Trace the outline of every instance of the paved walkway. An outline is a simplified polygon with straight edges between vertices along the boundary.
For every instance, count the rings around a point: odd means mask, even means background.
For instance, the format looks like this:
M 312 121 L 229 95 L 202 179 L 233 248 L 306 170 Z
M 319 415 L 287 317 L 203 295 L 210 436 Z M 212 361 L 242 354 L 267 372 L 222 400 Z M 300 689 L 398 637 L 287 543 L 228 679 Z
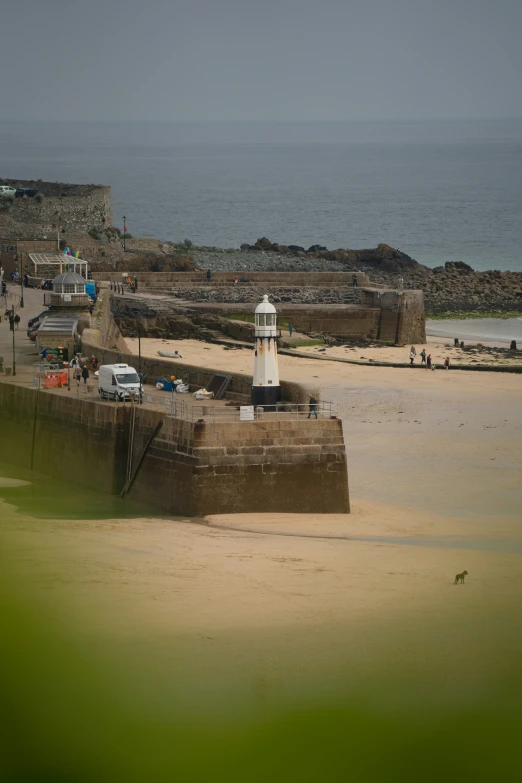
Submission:
M 20 286 L 8 283 L 7 290 L 7 302 L 1 297 L 0 350 L 0 355 L 3 359 L 4 368 L 13 366 L 13 334 L 9 327 L 9 321 L 5 313 L 6 308 L 10 310 L 14 303 L 15 309 L 21 319 L 18 330 L 14 333 L 15 345 L 16 372 L 20 379 L 25 378 L 29 373 L 32 381 L 32 364 L 38 360 L 38 354 L 35 344 L 29 340 L 26 333 L 28 320 L 44 310 L 44 291 L 29 289 L 24 289 L 24 307 L 20 308 Z

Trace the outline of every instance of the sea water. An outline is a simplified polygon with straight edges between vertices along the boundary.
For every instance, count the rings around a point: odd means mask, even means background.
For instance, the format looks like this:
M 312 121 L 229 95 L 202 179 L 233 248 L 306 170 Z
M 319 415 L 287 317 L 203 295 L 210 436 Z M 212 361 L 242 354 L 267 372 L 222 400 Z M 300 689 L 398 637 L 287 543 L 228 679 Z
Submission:
M 384 241 L 431 267 L 459 259 L 478 269 L 509 269 L 522 272 L 522 120 L 498 121 L 270 124 L 140 123 L 0 123 L 0 177 L 107 184 L 112 187 L 114 223 L 121 227 L 125 213 L 129 232 L 136 236 L 151 236 L 174 241 L 190 238 L 194 243 L 234 248 L 265 235 L 279 243 L 354 248 L 373 247 Z
M 504 344 L 508 344 L 515 339 L 518 347 L 522 349 L 522 317 L 516 317 L 505 319 L 499 318 L 432 320 L 428 320 L 426 324 L 426 332 L 428 336 L 446 338 L 452 341 L 456 337 L 461 341 L 474 343 L 481 342 L 492 342 Z

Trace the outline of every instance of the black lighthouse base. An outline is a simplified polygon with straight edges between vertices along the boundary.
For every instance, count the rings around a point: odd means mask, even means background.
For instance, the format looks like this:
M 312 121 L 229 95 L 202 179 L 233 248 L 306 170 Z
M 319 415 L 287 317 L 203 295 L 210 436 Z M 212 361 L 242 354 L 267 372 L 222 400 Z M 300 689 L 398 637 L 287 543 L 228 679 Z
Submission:
M 276 405 L 281 399 L 281 386 L 252 386 L 252 404 L 256 407 L 260 406 L 267 410 L 274 410 Z

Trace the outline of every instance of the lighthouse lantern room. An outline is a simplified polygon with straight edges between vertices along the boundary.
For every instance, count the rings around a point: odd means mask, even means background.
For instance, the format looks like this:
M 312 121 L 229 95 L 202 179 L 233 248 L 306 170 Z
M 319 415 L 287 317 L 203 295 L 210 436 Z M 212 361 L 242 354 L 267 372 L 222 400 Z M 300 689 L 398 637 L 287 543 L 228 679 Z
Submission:
M 252 401 L 255 406 L 271 407 L 281 400 L 281 390 L 279 380 L 277 350 L 277 324 L 276 309 L 268 300 L 268 295 L 264 295 L 263 300 L 257 307 L 255 311 L 255 353 L 252 395 Z

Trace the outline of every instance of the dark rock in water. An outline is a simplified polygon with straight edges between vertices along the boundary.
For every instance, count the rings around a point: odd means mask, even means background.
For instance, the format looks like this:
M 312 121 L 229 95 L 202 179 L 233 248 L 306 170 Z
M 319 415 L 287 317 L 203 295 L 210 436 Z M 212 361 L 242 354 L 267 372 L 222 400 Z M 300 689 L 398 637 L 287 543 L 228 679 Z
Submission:
M 445 267 L 446 271 L 455 271 L 463 273 L 473 273 L 474 271 L 472 267 L 465 263 L 461 261 L 457 261 L 455 262 L 446 262 Z
M 255 244 L 256 246 L 265 250 L 269 250 L 271 247 L 273 243 L 268 239 L 265 237 L 261 237 L 263 238 L 258 239 Z
M 288 245 L 288 250 L 295 254 L 299 252 L 303 252 L 304 254 L 305 250 L 304 247 L 296 245 Z
M 308 248 L 307 253 L 311 254 L 312 253 L 313 254 L 321 252 L 326 252 L 328 251 L 327 247 L 319 245 L 313 245 Z
M 254 246 L 249 244 L 243 243 L 245 244 L 241 244 L 240 249 L 240 250 L 245 252 L 248 251 L 252 251 L 258 249 Z

